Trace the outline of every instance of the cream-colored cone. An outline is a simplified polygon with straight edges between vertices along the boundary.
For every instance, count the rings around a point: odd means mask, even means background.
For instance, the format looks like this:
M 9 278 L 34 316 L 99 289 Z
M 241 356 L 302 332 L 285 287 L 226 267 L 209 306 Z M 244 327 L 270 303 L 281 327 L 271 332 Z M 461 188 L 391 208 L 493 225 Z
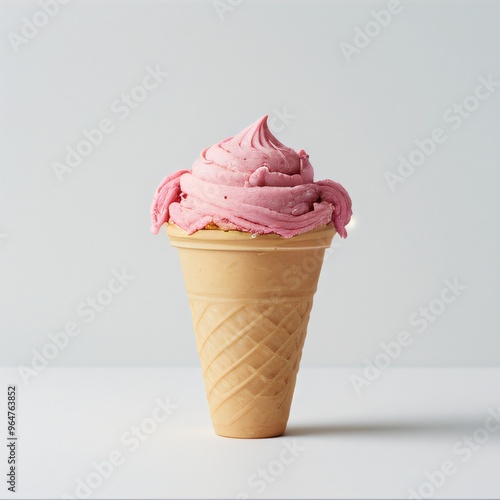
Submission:
M 179 248 L 185 284 L 188 293 L 198 348 L 213 425 L 216 433 L 222 436 L 241 438 L 262 438 L 282 435 L 286 428 L 309 317 L 326 247 L 330 246 L 335 231 L 332 224 L 291 238 L 285 238 L 275 235 L 260 235 L 253 237 L 248 233 L 236 231 L 202 230 L 190 235 L 176 225 L 168 225 L 167 230 L 172 245 Z

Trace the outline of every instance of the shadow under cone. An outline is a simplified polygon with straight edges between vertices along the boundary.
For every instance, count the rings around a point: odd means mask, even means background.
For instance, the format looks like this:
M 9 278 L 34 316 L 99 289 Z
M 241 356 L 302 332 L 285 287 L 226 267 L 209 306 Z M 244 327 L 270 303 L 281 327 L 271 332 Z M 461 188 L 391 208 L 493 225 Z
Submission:
M 331 225 L 287 239 L 276 235 L 261 235 L 254 237 L 242 231 L 202 230 L 190 235 L 175 225 L 168 225 L 167 230 L 172 245 L 179 248 L 184 279 L 189 298 L 196 338 L 214 430 L 218 435 L 239 438 L 262 438 L 282 435 L 286 428 L 309 318 L 325 251 L 330 245 L 336 230 Z

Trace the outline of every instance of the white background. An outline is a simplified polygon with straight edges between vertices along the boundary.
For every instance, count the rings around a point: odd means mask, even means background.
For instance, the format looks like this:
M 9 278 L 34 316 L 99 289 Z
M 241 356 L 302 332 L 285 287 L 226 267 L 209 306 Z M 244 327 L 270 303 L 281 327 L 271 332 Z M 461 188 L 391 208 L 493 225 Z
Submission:
M 49 368 L 27 386 L 18 385 L 18 488 L 15 495 L 7 491 L 3 479 L 0 485 L 0 499 L 55 499 L 72 497 L 98 499 L 224 498 L 289 499 L 407 499 L 413 490 L 425 498 L 458 499 L 498 499 L 500 488 L 498 465 L 500 458 L 500 369 L 420 368 L 392 368 L 358 397 L 349 381 L 351 368 L 304 368 L 300 372 L 286 434 L 280 438 L 247 440 L 216 437 L 211 427 L 200 370 L 196 368 L 116 368 Z M 16 380 L 16 368 L 1 368 L 2 394 L 0 401 L 0 415 L 7 415 L 4 392 L 8 383 Z M 290 445 L 298 450 L 294 460 L 289 453 L 280 460 L 282 450 Z M 101 464 L 117 453 L 121 454 L 114 467 Z M 0 469 L 6 467 L 6 449 L 1 454 Z M 453 464 L 446 476 L 440 470 L 449 461 Z M 429 483 L 429 473 L 438 487 Z M 157 414 L 159 422 L 151 420 Z
M 97 478 L 89 498 L 283 498 L 408 498 L 411 489 L 432 498 L 498 498 L 499 427 L 484 429 L 499 413 L 498 368 L 500 357 L 499 270 L 500 87 L 495 87 L 468 118 L 457 121 L 453 106 L 465 101 L 471 105 L 480 78 L 500 83 L 500 2 L 404 1 L 382 30 L 372 19 L 389 4 L 383 1 L 243 1 L 217 12 L 212 1 L 71 1 L 24 43 L 15 45 L 27 22 L 44 13 L 36 2 L 0 0 L 0 364 L 0 393 L 1 498 L 60 498 L 64 494 L 75 496 L 78 481 L 90 482 L 95 467 L 118 449 L 126 459 L 107 479 Z M 202 149 L 239 131 L 266 113 L 275 133 L 284 144 L 308 151 L 318 179 L 331 178 L 342 183 L 352 196 L 355 218 L 346 241 L 336 237 L 324 264 L 286 435 L 277 439 L 235 440 L 216 437 L 211 428 L 178 257 L 164 232 L 156 237 L 150 233 L 149 209 L 155 189 L 166 174 L 191 165 Z M 18 489 L 15 496 L 6 490 L 7 385 L 17 385 Z M 448 138 L 392 191 L 384 176 L 397 171 L 400 155 L 406 158 L 439 127 Z M 114 128 L 73 171 L 58 178 L 53 167 L 104 119 Z M 170 73 L 126 115 L 120 100 L 142 82 L 149 67 Z M 405 330 L 407 342 L 388 370 L 365 369 L 366 363 L 388 360 L 380 344 L 393 342 Z M 179 405 L 170 419 L 156 424 L 151 420 L 158 399 Z M 458 468 L 436 489 L 427 479 L 448 459 Z M 366 26 L 375 35 L 347 59 L 342 51 Z M 303 450 L 293 463 L 278 464 L 283 448 L 296 440 Z M 121 437 L 137 427 L 148 436 L 134 452 Z M 115 272 L 131 277 L 119 294 L 105 291 Z M 440 301 L 446 279 L 462 287 L 455 297 L 450 305 Z M 260 469 L 278 471 L 263 490 L 256 487 L 255 476 Z M 87 300 L 109 296 L 113 300 L 92 317 Z M 74 324 L 80 333 L 58 349 L 52 343 Z M 437 313 L 423 321 L 420 313 L 431 304 Z
M 406 329 L 414 341 L 393 364 L 403 366 L 495 366 L 500 360 L 498 291 L 500 144 L 500 92 L 498 88 L 455 130 L 442 118 L 446 110 L 473 94 L 480 77 L 500 82 L 500 2 L 402 2 L 399 14 L 348 62 L 339 45 L 353 44 L 356 26 L 362 29 L 387 2 L 244 1 L 219 16 L 212 2 L 71 1 L 33 37 L 14 49 L 12 38 L 41 9 L 36 2 L 1 1 L 0 143 L 1 163 L 0 202 L 0 362 L 5 365 L 30 365 L 34 350 L 40 351 L 69 320 L 77 322 L 82 331 L 50 366 L 197 366 L 198 362 L 178 257 L 164 232 L 155 238 L 149 231 L 149 209 L 154 190 L 167 173 L 190 166 L 203 148 L 234 134 L 264 114 L 271 115 L 277 137 L 288 146 L 308 151 L 318 179 L 331 178 L 341 182 L 351 193 L 356 224 L 345 242 L 339 239 L 325 261 L 303 357 L 303 365 L 360 365 L 380 353 L 380 343 L 393 340 Z M 414 140 L 427 138 L 439 126 L 447 133 L 447 140 L 392 192 L 383 174 L 397 171 L 399 155 L 407 157 L 416 147 Z M 65 161 L 66 147 L 76 147 L 84 129 L 93 129 L 106 117 L 116 128 L 71 172 L 58 181 L 52 163 Z M 105 288 L 114 271 L 124 270 L 135 279 L 88 323 L 77 313 L 79 305 Z M 421 334 L 408 317 L 440 296 L 446 278 L 468 286 Z M 148 66 L 170 72 L 124 120 L 111 104 L 142 82 Z M 294 118 L 279 122 L 283 109 Z

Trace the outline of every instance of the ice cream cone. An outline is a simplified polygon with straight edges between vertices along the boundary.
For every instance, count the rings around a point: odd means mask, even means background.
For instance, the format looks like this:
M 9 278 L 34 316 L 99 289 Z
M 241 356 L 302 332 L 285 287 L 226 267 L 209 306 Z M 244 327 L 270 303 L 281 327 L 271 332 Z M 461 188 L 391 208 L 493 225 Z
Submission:
M 326 247 L 330 246 L 335 230 L 332 224 L 287 239 L 274 234 L 253 236 L 247 232 L 204 229 L 190 235 L 174 224 L 167 224 L 167 230 L 172 245 L 179 248 L 185 284 L 188 293 L 197 343 L 214 430 L 218 435 L 237 438 L 262 438 L 282 435 L 286 428 L 309 317 Z

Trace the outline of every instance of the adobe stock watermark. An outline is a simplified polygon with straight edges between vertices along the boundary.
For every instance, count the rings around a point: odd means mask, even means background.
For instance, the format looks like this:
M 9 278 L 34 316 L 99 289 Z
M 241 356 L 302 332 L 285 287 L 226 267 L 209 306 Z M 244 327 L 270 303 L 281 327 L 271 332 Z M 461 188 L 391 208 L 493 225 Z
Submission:
M 296 119 L 296 115 L 292 114 L 288 112 L 286 107 L 284 105 L 281 109 L 273 108 L 272 112 L 268 118 L 268 122 L 270 130 L 274 133 L 283 131 L 291 122 Z
M 351 374 L 349 378 L 351 384 L 358 395 L 361 395 L 363 389 L 371 386 L 382 374 L 386 370 L 400 357 L 404 349 L 412 345 L 414 341 L 415 331 L 403 330 L 397 334 L 395 338 L 388 342 L 382 342 L 380 345 L 380 352 L 374 356 L 372 360 L 364 359 L 364 364 L 363 375 Z M 469 286 L 460 283 L 458 277 L 452 280 L 444 279 L 444 286 L 441 290 L 438 296 L 425 305 L 420 307 L 408 317 L 408 324 L 415 329 L 417 333 L 421 334 L 425 332 L 439 317 L 443 315 L 448 306 L 456 301 Z
M 265 467 L 260 467 L 250 475 L 247 480 L 247 485 L 253 489 L 252 493 L 241 492 L 235 497 L 238 499 L 244 499 L 253 498 L 257 495 L 261 495 L 266 491 L 270 484 L 274 483 L 278 477 L 282 475 L 287 467 L 294 463 L 299 456 L 307 449 L 303 446 L 299 445 L 295 439 L 293 441 L 285 440 L 281 449 L 276 458 L 268 462 Z
M 48 24 L 50 20 L 56 17 L 60 11 L 62 6 L 67 5 L 71 0 L 39 0 L 37 3 L 40 8 L 32 15 L 30 20 L 26 17 L 21 17 L 22 25 L 20 29 L 20 33 L 9 32 L 7 36 L 12 48 L 15 53 L 19 53 L 21 45 L 25 45 L 29 43 L 29 41 L 36 37 L 40 31 L 42 29 Z
M 275 303 L 280 300 L 283 296 L 296 291 L 310 280 L 313 275 L 320 274 L 323 267 L 328 260 L 342 245 L 339 235 L 335 235 L 330 245 L 326 248 L 316 248 L 302 258 L 300 262 L 289 265 L 281 274 L 280 280 L 276 284 L 268 299 L 271 304 Z M 317 242 L 321 245 L 328 245 L 329 237 L 324 237 Z M 353 217 L 349 226 L 350 231 L 356 226 L 356 221 Z M 268 309 L 267 313 L 273 312 Z
M 335 242 L 333 240 L 330 248 L 316 248 L 311 252 L 303 257 L 299 263 L 293 264 L 286 268 L 281 275 L 281 282 L 279 282 L 279 288 L 276 292 L 276 295 L 280 295 L 283 288 L 286 292 L 296 290 L 304 283 L 310 279 L 311 275 L 315 275 L 320 273 L 323 264 L 326 259 L 325 256 L 325 252 L 333 247 Z M 329 240 L 327 236 L 318 241 L 319 244 L 327 245 Z M 329 253 L 326 257 L 330 255 Z
M 68 347 L 72 339 L 78 337 L 82 332 L 82 326 L 78 319 L 66 322 L 59 331 L 47 334 L 49 340 L 39 349 L 31 349 L 32 356 L 30 366 L 18 365 L 17 369 L 19 374 L 25 385 L 29 385 L 32 378 L 36 378 L 42 371 L 46 369 L 50 362 L 58 357 L 60 353 Z M 76 306 L 76 316 L 83 319 L 84 323 L 89 324 L 114 301 L 115 297 L 123 292 L 136 277 L 129 275 L 124 268 L 119 272 L 112 269 L 111 276 L 106 286 L 100 289 L 95 295 L 88 297 Z
M 312 274 L 320 273 L 322 268 L 325 263 L 342 245 L 339 235 L 335 234 L 331 243 L 327 248 L 316 248 L 311 254 L 304 256 L 300 263 L 293 264 L 286 268 L 282 274 L 279 285 L 284 285 L 287 291 L 297 290 Z M 350 232 L 353 230 L 356 224 L 356 220 L 353 216 L 348 226 Z M 326 237 L 319 240 L 319 244 L 328 245 L 329 238 Z M 272 300 L 275 296 L 281 293 L 276 291 L 270 295 Z
M 437 150 L 439 145 L 444 143 L 449 139 L 451 131 L 458 130 L 479 108 L 481 103 L 489 99 L 500 85 L 500 82 L 494 80 L 493 74 L 489 74 L 487 78 L 481 76 L 477 77 L 479 82 L 471 94 L 465 97 L 462 102 L 454 103 L 443 113 L 442 118 L 443 122 L 449 126 L 448 133 L 445 126 L 434 128 L 430 134 L 422 139 L 415 139 L 414 143 L 417 146 L 405 156 L 401 155 L 397 158 L 399 163 L 395 171 L 387 170 L 384 174 L 385 179 L 391 192 L 394 192 L 399 185 L 405 183 L 407 179 L 415 173 L 417 167 L 422 166 L 428 158 L 434 154 Z
M 169 419 L 172 415 L 179 407 L 177 404 L 173 404 L 168 397 L 163 400 L 158 397 L 155 401 L 156 405 L 149 416 L 144 418 L 138 425 L 133 425 L 123 432 L 120 437 L 121 448 L 112 450 L 104 460 L 92 462 L 91 467 L 92 470 L 82 478 L 78 477 L 74 479 L 76 485 L 72 495 L 65 493 L 61 495 L 60 499 L 87 499 L 108 479 L 112 476 L 116 469 L 125 463 L 128 455 L 135 452 L 140 448 L 141 444 L 148 440 L 151 435 L 155 433 L 162 423 Z
M 432 498 L 437 491 L 443 487 L 449 478 L 453 476 L 459 471 L 463 464 L 467 463 L 482 447 L 486 445 L 492 436 L 500 430 L 500 405 L 495 411 L 494 407 L 487 410 L 488 415 L 485 419 L 482 426 L 478 427 L 471 433 L 465 435 L 453 444 L 451 451 L 452 457 L 443 460 L 437 469 L 424 472 L 425 479 L 417 488 L 409 488 L 408 500 Z
M 283 106 L 280 108 L 276 107 L 272 109 L 271 113 L 268 115 L 267 122 L 271 131 L 275 133 L 285 130 L 289 126 L 292 121 L 296 119 L 296 115 L 288 111 L 287 106 Z M 227 197 L 221 188 L 221 185 L 217 185 L 210 182 L 201 182 L 200 187 L 203 191 L 204 197 L 204 201 L 217 204 L 224 203 L 223 199 L 227 199 Z M 253 237 L 257 236 L 255 233 Z
M 360 54 L 363 50 L 371 44 L 373 39 L 377 38 L 391 23 L 393 17 L 403 11 L 403 6 L 399 0 L 388 0 L 386 8 L 378 11 L 373 10 L 370 12 L 372 19 L 367 22 L 362 29 L 355 25 L 352 43 L 341 42 L 339 46 L 347 62 L 351 63 L 353 57 Z
M 96 127 L 88 129 L 81 130 L 81 139 L 73 146 L 66 146 L 64 160 L 60 162 L 56 161 L 52 163 L 53 170 L 59 182 L 64 181 L 64 176 L 73 172 L 82 162 L 87 157 L 91 155 L 94 150 L 102 144 L 107 136 L 114 132 L 117 128 L 117 124 L 112 117 L 104 117 L 98 123 Z M 110 103 L 110 111 L 122 121 L 126 120 L 130 115 L 150 94 L 154 90 L 165 80 L 169 73 L 161 69 L 158 63 L 155 68 L 147 66 L 145 72 L 139 84 L 133 87 L 126 93 L 124 92 Z
M 239 6 L 244 0 L 213 0 L 212 4 L 215 11 L 220 21 L 224 21 L 226 13 L 232 13 L 235 9 L 235 7 Z

